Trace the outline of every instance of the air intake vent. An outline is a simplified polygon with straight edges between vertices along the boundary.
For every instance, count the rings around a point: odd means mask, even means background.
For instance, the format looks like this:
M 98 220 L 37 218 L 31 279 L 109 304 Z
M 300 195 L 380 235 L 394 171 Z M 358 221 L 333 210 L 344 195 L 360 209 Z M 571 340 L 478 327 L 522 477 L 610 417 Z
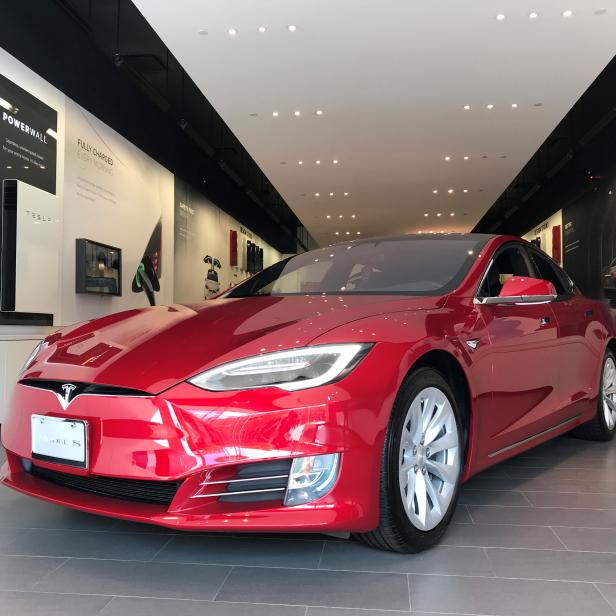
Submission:
M 157 481 L 121 479 L 96 476 L 85 476 L 59 472 L 33 465 L 31 474 L 39 478 L 64 487 L 92 494 L 125 500 L 143 502 L 168 506 L 173 500 L 181 482 L 171 481 Z
M 276 501 L 282 502 L 286 491 L 291 465 L 291 459 L 275 461 L 238 465 L 234 478 L 212 481 L 202 483 L 204 490 L 197 498 L 217 498 L 220 502 L 237 503 Z

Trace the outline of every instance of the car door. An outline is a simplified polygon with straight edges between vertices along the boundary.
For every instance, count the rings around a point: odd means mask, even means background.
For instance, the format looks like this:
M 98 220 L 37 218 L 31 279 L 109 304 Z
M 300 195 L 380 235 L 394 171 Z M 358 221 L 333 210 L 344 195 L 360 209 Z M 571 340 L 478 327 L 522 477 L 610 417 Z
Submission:
M 528 249 L 537 277 L 548 280 L 554 284 L 558 294 L 556 301 L 552 303 L 558 325 L 558 333 L 560 349 L 559 358 L 559 375 L 558 388 L 561 398 L 559 404 L 565 414 L 572 416 L 588 412 L 595 401 L 598 385 L 598 372 L 602 356 L 602 348 L 598 345 L 593 346 L 591 340 L 597 338 L 586 334 L 595 321 L 594 303 L 575 291 L 573 284 L 563 271 L 544 254 L 534 249 Z
M 511 449 L 554 425 L 553 417 L 559 406 L 559 395 L 557 391 L 559 358 L 558 324 L 551 303 L 533 304 L 475 304 L 486 326 L 489 349 L 484 351 L 484 366 L 486 359 L 491 371 L 491 403 L 489 412 L 480 418 L 478 458 L 494 460 Z M 533 276 L 533 269 L 524 245 L 515 242 L 506 244 L 497 251 L 491 261 L 476 293 L 478 300 L 498 296 L 504 282 L 510 276 Z

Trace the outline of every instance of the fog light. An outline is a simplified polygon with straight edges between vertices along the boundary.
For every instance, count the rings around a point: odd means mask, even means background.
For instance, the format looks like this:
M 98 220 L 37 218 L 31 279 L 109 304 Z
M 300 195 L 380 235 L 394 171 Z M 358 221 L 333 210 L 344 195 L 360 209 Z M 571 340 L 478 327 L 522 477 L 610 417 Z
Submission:
M 338 475 L 339 461 L 339 454 L 330 454 L 297 458 L 293 460 L 284 502 L 285 506 L 291 506 L 309 503 L 325 495 L 333 486 Z

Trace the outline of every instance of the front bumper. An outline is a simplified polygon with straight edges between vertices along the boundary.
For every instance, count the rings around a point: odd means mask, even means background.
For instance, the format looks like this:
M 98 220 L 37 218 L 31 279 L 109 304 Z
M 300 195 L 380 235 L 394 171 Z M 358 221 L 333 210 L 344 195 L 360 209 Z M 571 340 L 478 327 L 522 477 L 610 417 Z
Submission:
M 378 497 L 382 444 L 393 397 L 380 380 L 378 387 L 358 369 L 340 383 L 297 392 L 286 392 L 275 388 L 225 393 L 206 392 L 185 383 L 153 397 L 107 396 L 79 396 L 63 411 L 54 393 L 17 384 L 8 417 L 2 428 L 2 439 L 8 455 L 1 477 L 4 484 L 25 494 L 92 513 L 187 530 L 316 532 L 323 531 L 367 531 L 378 525 Z M 87 420 L 88 429 L 89 468 L 85 470 L 34 460 L 37 467 L 74 475 L 158 482 L 178 481 L 179 487 L 170 504 L 154 504 L 92 494 L 53 483 L 24 470 L 24 461 L 32 461 L 30 417 L 32 413 Z M 340 453 L 340 470 L 334 487 L 324 496 L 309 504 L 289 507 L 282 504 L 281 498 L 254 502 L 230 502 L 214 497 L 196 498 L 204 481 L 216 481 L 217 492 L 242 466 L 329 453 Z

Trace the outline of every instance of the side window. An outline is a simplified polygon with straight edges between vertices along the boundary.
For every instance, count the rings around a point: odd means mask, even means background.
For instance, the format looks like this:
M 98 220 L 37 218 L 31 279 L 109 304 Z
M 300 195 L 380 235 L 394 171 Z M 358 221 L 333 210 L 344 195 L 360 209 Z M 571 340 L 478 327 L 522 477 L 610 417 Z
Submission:
M 536 251 L 532 250 L 530 252 L 532 261 L 537 273 L 536 276 L 544 280 L 551 282 L 554 286 L 558 295 L 568 293 L 572 290 L 566 288 L 563 276 L 556 270 L 556 266 L 549 260 Z
M 494 297 L 498 296 L 505 281 L 512 276 L 531 276 L 528 263 L 521 246 L 510 246 L 499 252 L 493 260 L 486 273 L 480 287 L 478 294 L 479 297 Z

